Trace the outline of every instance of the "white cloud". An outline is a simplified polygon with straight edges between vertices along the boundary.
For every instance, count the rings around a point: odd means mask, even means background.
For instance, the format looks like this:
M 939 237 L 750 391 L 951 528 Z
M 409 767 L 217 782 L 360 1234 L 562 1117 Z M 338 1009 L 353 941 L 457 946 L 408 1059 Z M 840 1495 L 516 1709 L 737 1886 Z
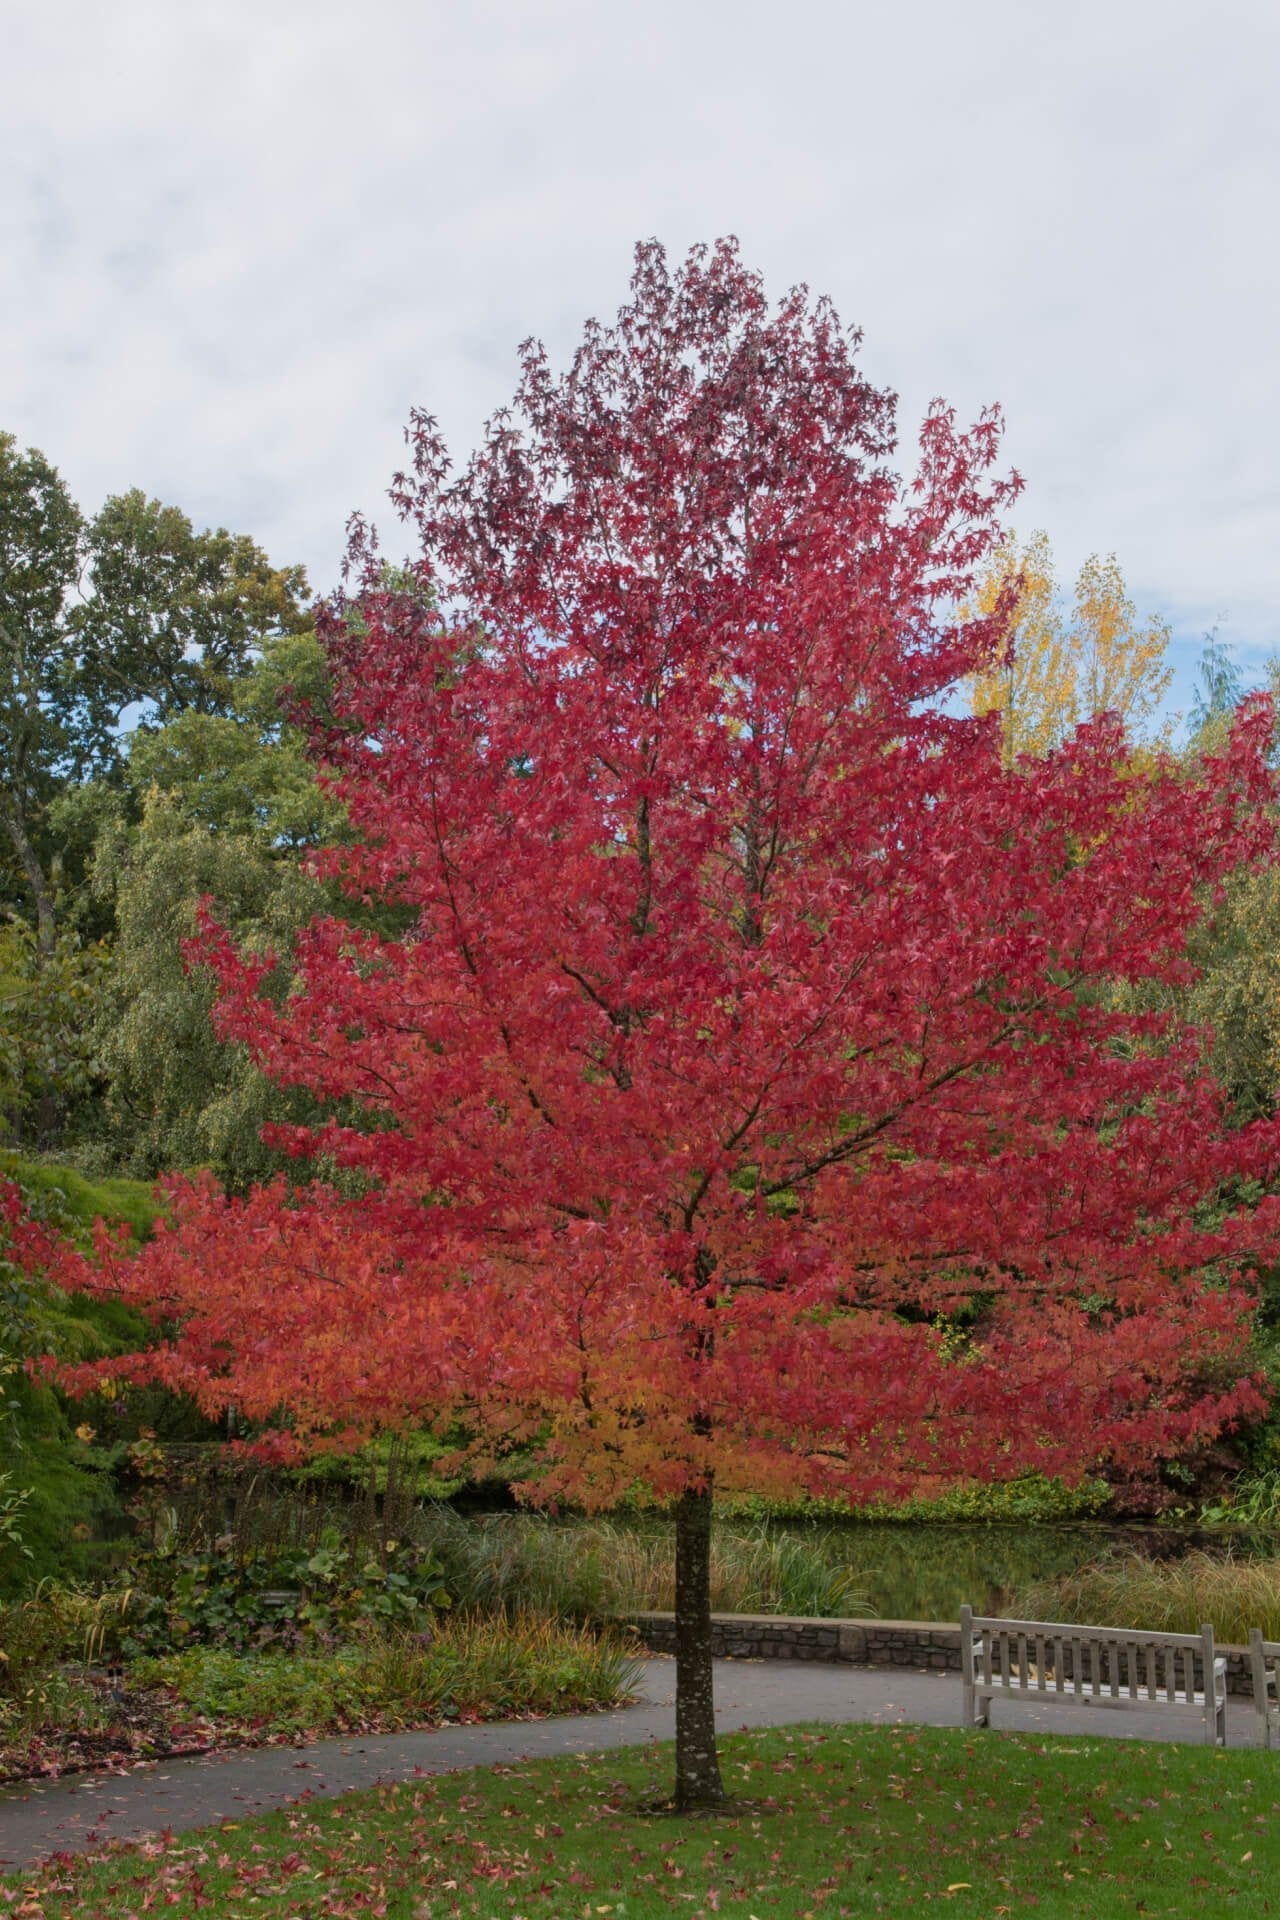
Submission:
M 1048 527 L 1067 575 L 1091 549 L 1115 549 L 1145 604 L 1167 608 L 1190 634 L 1217 616 L 1245 648 L 1280 640 L 1280 503 L 1273 452 L 1280 439 L 1277 94 L 1280 17 L 1268 0 L 1082 0 L 1058 10 L 1020 0 L 880 0 L 647 0 L 643 7 L 596 0 L 365 0 L 46 2 L 8 19 L 0 224 L 0 423 L 51 455 L 87 506 L 132 483 L 261 538 L 280 559 L 306 558 L 319 585 L 332 579 L 348 510 L 380 507 L 411 403 L 437 412 L 460 458 L 514 383 L 516 342 L 532 331 L 567 356 L 588 313 L 610 314 L 624 294 L 633 242 L 656 232 L 673 250 L 732 231 L 778 291 L 802 277 L 865 329 L 867 372 L 900 388 L 906 425 L 940 392 L 967 415 L 994 398 L 1007 408 L 1009 457 L 1030 479 L 1017 523 Z

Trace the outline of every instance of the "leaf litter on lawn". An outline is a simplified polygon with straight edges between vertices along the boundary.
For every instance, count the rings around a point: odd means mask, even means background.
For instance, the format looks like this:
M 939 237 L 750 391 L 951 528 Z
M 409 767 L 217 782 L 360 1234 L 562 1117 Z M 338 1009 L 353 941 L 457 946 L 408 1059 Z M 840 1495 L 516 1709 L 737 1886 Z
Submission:
M 1 1912 L 38 1920 L 127 1920 L 147 1912 L 342 1920 L 370 1914 L 396 1920 L 656 1920 L 660 1917 L 814 1920 L 916 1915 L 923 1904 L 986 1920 L 1077 1915 L 1280 1915 L 1274 1889 L 1280 1861 L 1280 1788 L 1263 1753 L 1097 1741 L 1084 1743 L 912 1728 L 823 1728 L 729 1736 L 722 1745 L 726 1784 L 756 1801 L 756 1810 L 709 1823 L 655 1819 L 639 1809 L 669 1777 L 671 1748 L 658 1746 L 410 1780 L 334 1801 L 307 1800 L 268 1816 L 109 1852 L 92 1862 L 61 1861 L 6 1888 Z

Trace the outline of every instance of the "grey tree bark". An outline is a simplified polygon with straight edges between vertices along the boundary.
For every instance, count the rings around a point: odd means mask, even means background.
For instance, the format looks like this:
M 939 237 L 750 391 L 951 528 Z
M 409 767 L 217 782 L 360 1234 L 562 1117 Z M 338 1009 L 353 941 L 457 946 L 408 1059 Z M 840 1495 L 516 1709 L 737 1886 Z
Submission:
M 713 1686 L 710 1590 L 710 1552 L 713 1498 L 709 1486 L 700 1492 L 686 1492 L 677 1504 L 675 1519 L 676 1553 L 676 1809 L 683 1812 L 722 1805 L 726 1799 L 717 1755 Z
M 53 955 L 57 942 L 56 912 L 53 892 L 27 830 L 22 814 L 16 806 L 0 808 L 0 815 L 15 850 L 31 891 L 36 912 L 38 949 L 42 962 Z

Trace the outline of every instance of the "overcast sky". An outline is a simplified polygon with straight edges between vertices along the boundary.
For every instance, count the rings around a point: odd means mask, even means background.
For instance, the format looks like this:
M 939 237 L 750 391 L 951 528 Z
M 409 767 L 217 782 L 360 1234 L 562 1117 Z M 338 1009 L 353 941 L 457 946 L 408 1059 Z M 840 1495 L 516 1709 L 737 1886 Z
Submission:
M 732 232 L 777 292 L 803 279 L 865 330 L 864 369 L 899 392 L 908 436 L 934 393 L 969 415 L 991 400 L 1006 408 L 1008 459 L 1028 476 L 1015 524 L 1048 529 L 1066 580 L 1089 552 L 1115 550 L 1141 606 L 1172 618 L 1183 689 L 1205 628 L 1216 623 L 1250 670 L 1280 644 L 1280 6 L 1266 0 L 758 0 L 135 0 L 0 0 L 0 425 L 50 455 L 87 509 L 132 484 L 263 542 L 278 561 L 304 559 L 318 588 L 332 584 L 350 509 L 391 520 L 383 499 L 413 403 L 437 413 L 459 460 L 514 385 L 516 343 L 532 332 L 567 359 L 587 315 L 610 316 L 624 297 L 635 240 L 656 234 L 672 252 Z

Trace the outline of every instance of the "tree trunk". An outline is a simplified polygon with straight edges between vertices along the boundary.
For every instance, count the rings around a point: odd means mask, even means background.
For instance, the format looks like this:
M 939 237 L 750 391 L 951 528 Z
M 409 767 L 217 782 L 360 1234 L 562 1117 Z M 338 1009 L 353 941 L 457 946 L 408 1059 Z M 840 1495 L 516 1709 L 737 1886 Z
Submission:
M 681 1812 L 720 1805 L 726 1798 L 718 1763 L 714 1712 L 710 1593 L 711 1491 L 709 1486 L 701 1492 L 685 1492 L 676 1508 L 676 1767 L 675 1808 Z
M 19 807 L 15 803 L 4 808 L 1 814 L 33 897 L 37 921 L 37 947 L 42 965 L 55 953 L 57 941 L 56 912 L 52 890 L 29 835 Z

